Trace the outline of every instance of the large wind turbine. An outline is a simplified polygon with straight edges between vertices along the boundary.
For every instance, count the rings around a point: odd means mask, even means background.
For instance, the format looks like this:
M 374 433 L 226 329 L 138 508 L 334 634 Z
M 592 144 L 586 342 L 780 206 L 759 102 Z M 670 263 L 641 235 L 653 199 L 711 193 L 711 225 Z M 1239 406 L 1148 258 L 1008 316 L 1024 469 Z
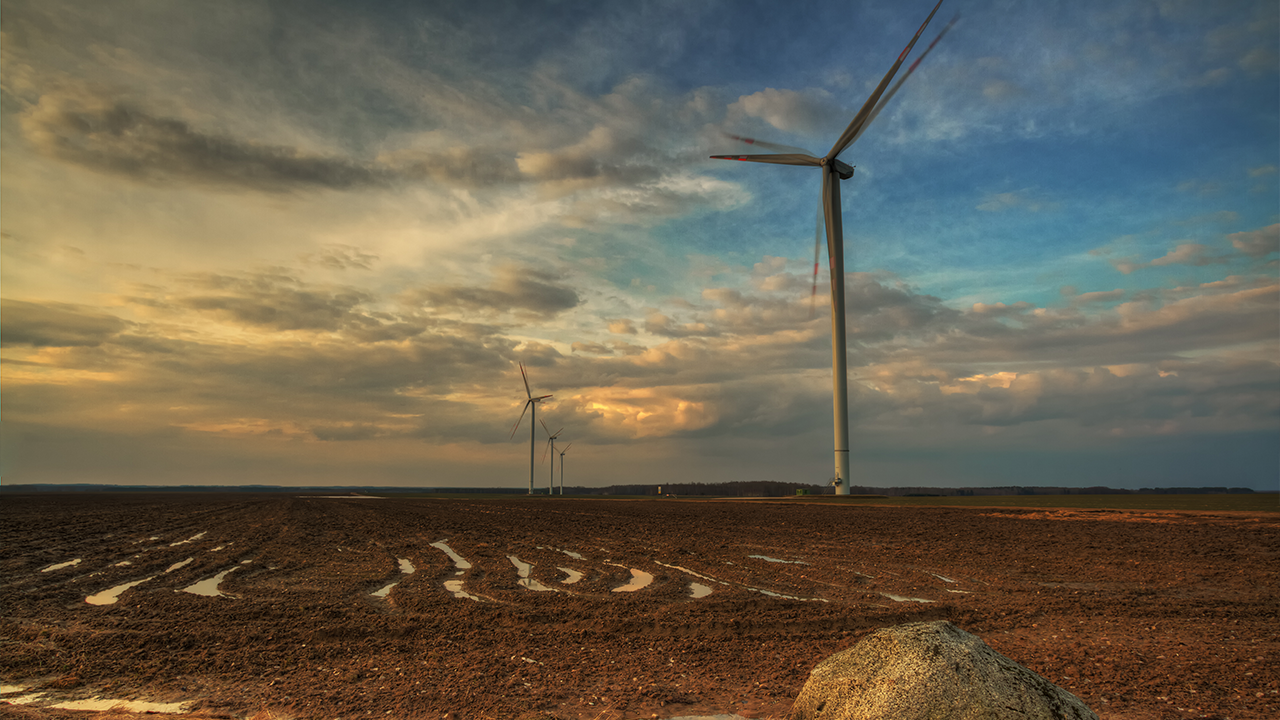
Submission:
M 553 434 L 546 425 L 544 421 L 540 421 L 548 435 L 547 447 L 544 451 L 543 461 L 545 461 L 547 456 L 548 449 L 552 459 L 550 469 L 548 496 L 554 495 L 555 459 L 555 441 L 564 428 L 563 427 Z
M 532 396 L 525 369 L 521 362 L 520 367 L 528 399 L 521 414 L 511 433 L 512 438 L 521 423 L 525 412 L 532 408 L 530 429 L 531 437 L 530 473 L 529 495 L 532 495 L 534 490 L 534 472 L 536 443 L 535 432 L 536 407 L 537 403 L 553 395 L 545 395 L 537 397 Z
M 782 151 L 774 154 L 716 155 L 711 158 L 815 167 L 823 172 L 822 197 L 831 274 L 834 447 L 836 494 L 848 494 L 850 486 L 846 345 L 843 238 L 839 183 L 852 177 L 855 169 L 837 157 L 855 141 L 883 106 L 882 95 L 903 62 L 941 5 L 940 0 L 874 91 L 826 155 L 820 158 L 796 148 L 765 143 L 747 138 L 735 138 L 748 143 Z M 927 52 L 909 68 L 903 79 L 912 72 Z M 897 90 L 896 86 L 884 99 L 886 103 Z
M 561 471 L 560 484 L 560 495 L 563 496 L 564 486 L 564 456 L 573 443 L 569 442 L 560 452 L 560 467 Z

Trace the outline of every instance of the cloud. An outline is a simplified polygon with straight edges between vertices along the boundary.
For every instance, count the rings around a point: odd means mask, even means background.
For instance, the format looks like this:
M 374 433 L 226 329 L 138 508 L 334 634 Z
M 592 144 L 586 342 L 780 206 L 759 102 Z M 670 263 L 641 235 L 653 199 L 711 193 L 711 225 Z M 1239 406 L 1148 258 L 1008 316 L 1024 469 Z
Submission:
M 128 323 L 114 316 L 83 306 L 57 302 L 29 302 L 5 298 L 0 301 L 0 338 L 5 346 L 26 345 L 37 347 L 96 347 L 127 329 Z
M 1182 243 L 1162 257 L 1151 261 L 1147 266 L 1162 266 L 1176 264 L 1200 266 L 1225 263 L 1227 259 L 1221 256 L 1212 256 L 1208 255 L 1209 248 L 1205 245 L 1197 243 Z
M 303 254 L 300 259 L 306 264 L 323 267 L 334 270 L 344 270 L 351 269 L 372 270 L 374 262 L 380 259 L 377 255 L 366 253 L 353 246 L 342 244 L 334 244 L 323 247 L 319 252 Z
M 460 310 L 496 313 L 517 312 L 547 318 L 580 305 L 581 299 L 577 291 L 559 282 L 556 276 L 530 268 L 508 265 L 499 268 L 490 287 L 480 287 L 456 285 L 427 287 L 405 294 L 406 301 L 416 305 L 423 305 L 436 311 L 447 310 Z
M 574 342 L 571 346 L 572 352 L 579 353 L 577 352 L 599 355 L 612 355 L 614 351 L 612 348 L 601 343 L 589 342 Z
M 615 334 L 629 334 L 633 335 L 638 333 L 632 320 L 628 319 L 620 319 L 608 321 L 608 332 Z
M 202 132 L 180 119 L 155 116 L 122 101 L 99 97 L 46 94 L 20 117 L 26 139 L 41 153 L 100 172 L 151 183 L 187 182 L 224 188 L 237 188 L 271 192 L 311 189 L 348 190 L 387 186 L 394 177 L 384 168 L 343 158 L 303 152 L 296 148 L 259 144 Z
M 1024 189 L 1019 191 L 989 194 L 984 200 L 975 207 L 979 210 L 986 212 L 999 212 L 1018 209 L 1033 213 L 1056 210 L 1060 207 L 1059 203 L 1035 199 L 1028 196 L 1028 190 Z
M 1275 224 L 1257 230 L 1234 233 L 1227 236 L 1236 250 L 1252 258 L 1259 259 L 1280 250 L 1280 224 Z
M 738 117 L 758 118 L 779 131 L 804 135 L 817 135 L 830 130 L 831 119 L 844 117 L 846 113 L 826 91 L 812 88 L 801 91 L 767 88 L 750 95 L 741 96 L 727 108 L 726 122 L 732 126 Z

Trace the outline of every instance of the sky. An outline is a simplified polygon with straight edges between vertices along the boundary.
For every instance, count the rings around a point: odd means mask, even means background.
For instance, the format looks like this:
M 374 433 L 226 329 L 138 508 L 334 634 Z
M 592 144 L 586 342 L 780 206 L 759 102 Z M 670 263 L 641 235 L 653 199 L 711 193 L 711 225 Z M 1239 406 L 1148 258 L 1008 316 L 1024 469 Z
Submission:
M 718 0 L 385 2 L 4 0 L 0 6 L 0 483 L 528 486 L 530 440 L 521 362 L 548 428 L 561 431 L 566 485 L 771 480 L 825 484 L 832 475 L 831 310 L 825 246 L 816 302 L 811 301 L 819 173 L 809 168 L 709 160 L 709 154 L 751 152 L 733 134 L 826 153 L 932 9 L 930 0 L 781 3 Z M 857 170 L 843 185 L 853 485 L 870 486 L 1233 486 L 1275 491 L 1280 473 L 1280 16 L 1274 0 L 945 0 L 908 63 L 955 17 L 960 18 L 842 159 Z M 537 427 L 536 483 L 546 487 L 545 430 Z

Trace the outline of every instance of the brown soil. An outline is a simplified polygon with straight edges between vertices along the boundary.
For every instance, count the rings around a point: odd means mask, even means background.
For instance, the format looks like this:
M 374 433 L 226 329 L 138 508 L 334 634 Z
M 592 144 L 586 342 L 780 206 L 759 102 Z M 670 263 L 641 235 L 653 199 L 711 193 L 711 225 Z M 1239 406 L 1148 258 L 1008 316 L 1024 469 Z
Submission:
M 724 713 L 782 719 L 815 664 L 880 626 L 946 618 L 1080 697 L 1105 719 L 1280 718 L 1280 516 L 1260 515 L 921 507 L 909 508 L 752 501 L 521 499 L 369 500 L 260 496 L 78 494 L 4 497 L 0 507 L 0 672 L 4 682 L 46 692 L 46 702 L 92 697 L 196 702 L 190 717 L 329 718 L 339 717 L 615 719 Z M 0 704 L 0 717 L 83 717 L 95 714 Z M 233 597 L 204 597 L 179 590 L 234 566 L 220 587 Z M 150 576 L 110 605 L 87 605 L 87 595 Z M 558 592 L 523 589 L 509 554 L 534 565 L 532 577 Z M 630 567 L 653 574 L 653 584 L 634 593 L 611 592 L 631 579 Z M 461 576 L 437 543 L 442 540 L 473 565 Z M 456 597 L 442 586 L 456 578 L 483 603 Z M 691 581 L 713 587 L 710 597 L 690 598 Z M 370 593 L 399 579 L 386 600 Z M 401 575 L 399 558 L 410 560 L 417 572 Z M 573 585 L 559 567 L 585 573 Z M 46 572 L 44 568 L 78 558 L 80 564 Z M 895 601 L 889 595 L 934 601 Z

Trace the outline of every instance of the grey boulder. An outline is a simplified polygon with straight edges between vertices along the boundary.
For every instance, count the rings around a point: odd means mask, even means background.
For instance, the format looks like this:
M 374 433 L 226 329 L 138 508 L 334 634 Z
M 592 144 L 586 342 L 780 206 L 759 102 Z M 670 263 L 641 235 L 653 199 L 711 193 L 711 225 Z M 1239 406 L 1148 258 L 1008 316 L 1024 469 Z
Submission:
M 815 667 L 792 708 L 791 720 L 1097 720 L 1098 716 L 1075 696 L 990 648 L 979 638 L 945 621 L 906 624 L 877 631 L 851 648 L 831 656 Z

